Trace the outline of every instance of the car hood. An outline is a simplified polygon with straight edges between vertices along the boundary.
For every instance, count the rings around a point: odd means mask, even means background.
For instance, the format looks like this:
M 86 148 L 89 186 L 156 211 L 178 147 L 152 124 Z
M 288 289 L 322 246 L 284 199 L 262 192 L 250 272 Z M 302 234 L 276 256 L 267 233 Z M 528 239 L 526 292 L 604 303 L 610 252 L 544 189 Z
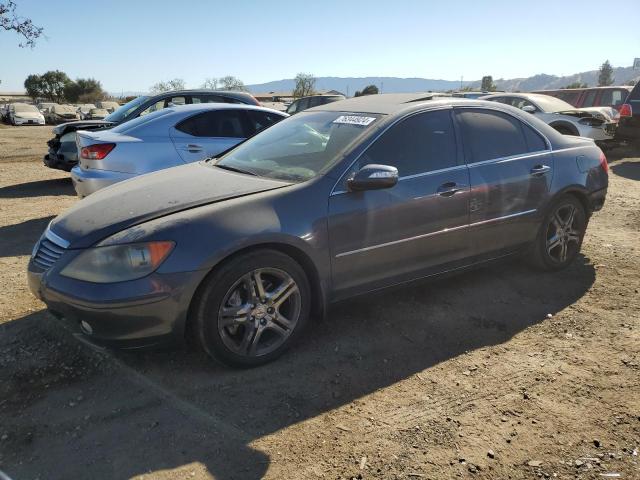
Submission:
M 124 229 L 173 213 L 208 204 L 288 186 L 290 183 L 228 171 L 200 162 L 163 170 L 118 183 L 95 193 L 80 201 L 68 211 L 54 219 L 49 228 L 55 234 L 69 242 L 69 248 L 86 248 Z
M 55 135 L 61 136 L 67 133 L 79 130 L 92 130 L 106 128 L 110 128 L 116 125 L 115 123 L 103 120 L 87 120 L 83 121 L 78 121 L 68 122 L 61 124 L 57 126 L 52 130 Z

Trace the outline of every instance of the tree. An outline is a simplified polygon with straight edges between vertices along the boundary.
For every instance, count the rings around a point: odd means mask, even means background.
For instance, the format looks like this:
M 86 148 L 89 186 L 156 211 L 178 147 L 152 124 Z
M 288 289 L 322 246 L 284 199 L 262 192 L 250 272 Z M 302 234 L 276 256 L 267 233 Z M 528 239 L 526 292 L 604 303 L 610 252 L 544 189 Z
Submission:
M 613 73 L 613 69 L 609 61 L 607 59 L 601 66 L 599 70 L 598 82 L 598 86 L 608 86 L 614 83 Z
M 18 45 L 21 47 L 34 47 L 37 39 L 43 34 L 43 28 L 34 25 L 30 19 L 24 18 L 17 15 L 16 10 L 16 2 L 9 0 L 8 1 L 0 2 L 0 28 L 7 31 L 13 31 L 24 38 L 25 42 Z
M 488 75 L 489 76 L 483 76 L 481 83 L 481 91 L 485 91 L 489 92 L 494 91 L 496 90 L 496 86 L 493 82 L 493 80 L 492 76 Z
M 245 91 L 246 88 L 243 82 L 239 79 L 233 76 L 228 75 L 218 79 L 218 81 L 222 90 L 241 91 Z
M 31 74 L 25 79 L 24 83 L 24 87 L 28 96 L 35 102 L 39 97 L 43 97 L 44 90 L 41 76 L 36 74 Z
M 378 94 L 379 90 L 377 86 L 375 85 L 368 85 L 361 91 L 356 91 L 355 93 L 355 97 L 357 97 L 367 95 Z
M 565 89 L 583 88 L 587 88 L 589 86 L 585 83 L 583 83 L 579 81 L 575 81 L 562 88 Z
M 177 90 L 181 90 L 185 89 L 185 80 L 178 78 L 176 78 L 171 80 L 159 82 L 150 87 L 150 91 L 155 94 L 170 91 Z
M 74 82 L 70 82 L 65 86 L 64 95 L 68 101 L 74 103 L 78 102 L 85 103 L 94 103 L 104 99 L 106 95 L 103 90 L 100 82 L 92 78 L 84 79 L 79 78 Z
M 205 79 L 204 84 L 203 82 L 202 88 L 215 90 L 218 89 L 219 81 L 220 80 L 214 77 L 210 77 L 210 78 Z
M 628 81 L 624 84 L 627 86 L 635 86 L 638 81 L 639 80 L 635 80 L 633 79 Z
M 295 78 L 295 87 L 293 93 L 293 97 L 298 98 L 308 96 L 314 94 L 316 78 L 311 74 L 302 73 L 298 73 Z

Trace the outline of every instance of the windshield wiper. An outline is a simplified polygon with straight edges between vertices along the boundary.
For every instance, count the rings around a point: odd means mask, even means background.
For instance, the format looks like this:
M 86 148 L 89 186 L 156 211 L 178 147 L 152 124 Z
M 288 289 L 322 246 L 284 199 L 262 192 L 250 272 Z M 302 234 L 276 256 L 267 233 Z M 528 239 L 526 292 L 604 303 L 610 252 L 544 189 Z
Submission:
M 223 164 L 215 164 L 216 167 L 239 173 L 246 174 L 254 176 L 258 176 L 256 173 L 227 165 Z

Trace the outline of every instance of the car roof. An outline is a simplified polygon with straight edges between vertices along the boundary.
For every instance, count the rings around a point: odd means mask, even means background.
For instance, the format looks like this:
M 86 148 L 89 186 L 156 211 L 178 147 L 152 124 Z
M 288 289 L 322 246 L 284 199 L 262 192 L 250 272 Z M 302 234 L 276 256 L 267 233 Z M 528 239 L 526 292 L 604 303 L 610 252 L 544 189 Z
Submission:
M 254 110 L 263 111 L 271 113 L 276 113 L 282 116 L 288 116 L 284 112 L 264 107 L 244 104 L 220 103 L 210 102 L 212 103 L 205 103 L 182 105 L 176 105 L 162 109 L 165 110 L 172 111 L 178 113 L 194 112 L 210 110 L 240 109 L 247 110 Z
M 494 108 L 495 102 L 492 103 L 458 97 L 444 97 L 434 93 L 395 93 L 391 94 L 379 94 L 356 97 L 311 108 L 304 111 L 329 111 L 386 114 L 397 114 L 424 107 L 425 103 L 434 107 L 448 105 L 452 106 L 456 105 L 473 106 L 490 106 Z
M 254 98 L 251 94 L 247 92 L 237 91 L 217 90 L 207 89 L 186 89 L 184 90 L 175 90 L 164 92 L 159 93 L 154 95 L 152 94 L 148 95 L 149 98 L 158 97 L 172 96 L 181 94 L 185 95 L 201 94 L 218 95 L 239 98 L 248 98 L 246 97 Z

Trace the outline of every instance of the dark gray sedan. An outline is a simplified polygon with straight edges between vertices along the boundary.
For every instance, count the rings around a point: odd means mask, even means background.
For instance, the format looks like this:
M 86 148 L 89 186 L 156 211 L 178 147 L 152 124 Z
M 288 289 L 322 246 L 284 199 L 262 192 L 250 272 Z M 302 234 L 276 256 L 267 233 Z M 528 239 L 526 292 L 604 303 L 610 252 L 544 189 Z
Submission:
M 133 348 L 194 336 L 210 355 L 231 365 L 250 366 L 273 360 L 297 339 L 311 315 L 323 315 L 331 302 L 413 280 L 462 269 L 523 251 L 538 268 L 553 270 L 564 268 L 578 255 L 590 214 L 603 207 L 608 181 L 608 166 L 600 149 L 589 139 L 564 136 L 524 111 L 492 102 L 457 99 L 416 101 L 417 96 L 392 94 L 361 97 L 314 108 L 281 122 L 245 142 L 219 158 L 157 172 L 100 190 L 54 220 L 35 246 L 28 270 L 30 288 L 56 314 L 72 319 L 93 341 Z

